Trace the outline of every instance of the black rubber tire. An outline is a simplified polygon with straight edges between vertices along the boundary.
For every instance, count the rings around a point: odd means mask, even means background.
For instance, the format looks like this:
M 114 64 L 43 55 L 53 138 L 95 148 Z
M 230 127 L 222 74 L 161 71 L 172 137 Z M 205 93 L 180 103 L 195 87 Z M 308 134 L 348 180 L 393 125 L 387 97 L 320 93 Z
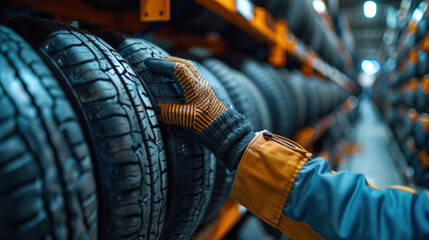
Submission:
M 278 18 L 282 17 L 279 15 L 281 14 L 283 9 L 287 9 L 288 6 L 290 1 L 278 0 L 260 0 L 262 1 L 256 0 L 255 3 L 255 4 L 263 7 L 275 17 Z
M 313 9 L 310 1 L 304 0 L 306 1 L 300 0 L 293 0 L 288 3 L 283 5 L 285 5 L 280 14 L 279 17 L 285 18 L 288 24 L 288 27 L 294 34 L 300 38 L 304 38 L 303 37 L 309 25 L 309 19 L 313 17 L 310 15 L 314 15 L 317 13 Z
M 98 169 L 98 180 L 101 217 L 99 219 L 100 239 L 140 238 L 155 239 L 159 238 L 164 221 L 165 209 L 167 198 L 167 163 L 160 130 L 153 110 L 147 95 L 137 76 L 115 50 L 102 40 L 81 30 L 49 20 L 25 17 L 7 20 L 6 23 L 15 29 L 36 48 L 40 49 L 41 53 L 46 53 L 44 60 L 50 65 L 52 70 L 63 77 L 62 86 L 72 99 L 76 111 L 80 112 L 88 132 L 92 134 L 91 141 L 96 157 L 96 165 Z
M 344 101 L 346 97 L 347 96 L 345 91 L 341 87 L 334 83 L 330 84 L 330 85 L 333 96 L 334 101 L 333 104 L 333 110 L 337 109 Z
M 428 59 L 427 54 L 424 50 L 420 50 L 418 54 L 418 60 L 416 66 L 416 73 L 415 77 L 420 78 L 422 78 L 428 71 L 427 67 L 428 65 Z
M 420 151 L 424 150 L 426 141 L 427 143 L 428 136 L 429 134 L 423 130 L 423 125 L 421 121 L 418 121 L 415 125 L 415 134 L 414 138 L 416 149 Z
M 317 20 L 320 20 L 319 15 L 311 14 L 310 13 L 308 21 L 308 25 L 307 25 L 304 33 L 302 37 L 302 40 L 307 46 L 310 45 L 314 37 L 314 33 L 315 33 L 317 27 L 319 27 Z
M 291 114 L 289 106 L 290 102 L 288 102 L 286 98 L 282 97 L 286 92 L 281 90 L 284 88 L 280 83 L 273 79 L 269 72 L 267 71 L 267 67 L 253 60 L 248 59 L 248 60 L 243 61 L 240 68 L 243 73 L 252 80 L 263 93 L 265 97 L 270 108 L 271 118 L 273 122 L 273 131 L 283 136 L 287 137 L 291 137 L 293 128 L 293 120 L 290 116 Z
M 316 19 L 314 30 L 311 34 L 311 38 L 308 44 L 314 51 L 320 55 L 321 51 L 321 50 L 323 47 L 323 37 L 322 37 L 325 33 L 324 34 L 324 29 L 322 23 L 320 19 Z
M 282 98 L 284 102 L 282 106 L 283 110 L 286 110 L 287 116 L 283 124 L 289 124 L 288 137 L 292 137 L 295 132 L 296 132 L 297 128 L 296 129 L 297 123 L 297 105 L 296 98 L 294 94 L 293 89 L 289 81 L 291 79 L 286 79 L 284 75 L 283 75 L 273 67 L 265 63 L 265 68 L 267 73 L 271 76 L 271 80 L 276 83 L 277 87 L 282 93 Z
M 406 107 L 409 108 L 414 108 L 416 103 L 416 95 L 412 90 L 408 89 L 404 92 L 404 102 Z
M 280 74 L 283 76 L 284 80 L 289 82 L 291 87 L 294 94 L 296 105 L 296 122 L 295 127 L 297 128 L 301 128 L 306 126 L 307 122 L 307 100 L 305 96 L 305 91 L 302 87 L 297 81 L 299 81 L 296 76 L 290 73 L 285 69 L 283 68 L 284 69 L 279 69 Z
M 235 176 L 236 171 L 230 172 L 226 165 L 222 161 L 218 160 L 217 163 L 216 173 L 214 186 L 213 188 L 213 192 L 201 223 L 202 225 L 206 225 L 213 221 L 218 215 L 219 211 L 229 197 Z
M 236 110 L 240 113 L 247 117 L 254 127 L 260 122 L 258 118 L 258 113 L 255 111 L 253 99 L 246 91 L 245 87 L 241 85 L 239 81 L 235 76 L 235 70 L 231 69 L 228 65 L 217 59 L 207 59 L 202 62 L 209 70 L 213 72 L 226 89 L 231 99 Z
M 222 82 L 215 73 L 210 70 L 212 69 L 207 68 L 203 63 L 193 62 L 197 67 L 197 68 L 202 76 L 209 81 L 211 87 L 214 91 L 216 95 L 224 104 L 226 106 L 229 108 L 235 108 L 233 104 L 233 102 L 227 90 L 224 86 Z
M 271 117 L 271 113 L 266 99 L 261 91 L 249 78 L 239 71 L 235 71 L 235 78 L 245 87 L 246 91 L 252 98 L 255 103 L 254 107 L 259 116 L 260 121 L 260 125 L 254 125 L 254 131 L 260 131 L 265 129 L 271 131 L 273 130 L 273 125 Z
M 416 107 L 419 112 L 423 112 L 428 113 L 429 107 L 429 94 L 425 93 L 425 92 L 422 86 L 420 86 L 417 88 L 416 95 Z
M 418 42 L 422 40 L 424 36 L 427 32 L 428 28 L 428 20 L 427 16 L 425 17 L 423 17 L 419 22 L 417 28 L 416 37 L 416 41 L 418 41 Z
M 167 154 L 169 174 L 168 203 L 168 212 L 166 216 L 166 225 L 163 230 L 163 239 L 189 239 L 197 228 L 203 217 L 212 193 L 215 177 L 216 161 L 213 155 L 195 139 L 194 135 L 176 127 L 168 126 L 161 124 L 163 137 L 164 137 Z M 157 102 L 174 102 L 178 103 L 183 102 L 185 96 L 181 96 L 177 86 L 173 82 L 168 79 L 161 81 L 152 75 L 144 62 L 145 58 L 156 57 L 166 57 L 170 55 L 157 46 L 145 40 L 114 32 L 104 31 L 101 35 L 102 38 L 112 44 L 137 73 L 152 95 L 152 101 Z
M 333 65 L 335 62 L 335 58 L 337 57 L 338 53 L 334 44 L 332 37 L 330 36 L 325 32 L 323 33 L 321 40 L 322 41 L 321 48 L 319 54 L 320 54 L 323 60 L 324 60 L 331 65 Z
M 218 160 L 216 162 L 216 168 L 215 177 L 213 183 L 213 190 L 208 204 L 204 212 L 204 215 L 201 222 L 202 225 L 206 225 L 216 217 L 219 211 L 229 196 L 235 176 L 235 172 L 230 172 L 226 166 L 222 161 Z M 204 67 L 206 66 L 196 63 L 198 69 L 205 79 L 209 81 L 216 94 L 220 100 L 230 108 L 234 108 L 232 100 L 227 90 L 223 85 L 221 80 L 215 73 L 210 71 L 211 69 Z
M 0 181 L 0 239 L 97 239 L 98 228 L 97 223 L 97 200 L 95 180 L 91 160 L 91 155 L 76 115 L 66 97 L 52 74 L 32 48 L 18 35 L 4 26 L 0 26 Z
M 319 116 L 321 103 L 318 91 L 313 79 L 308 79 L 300 73 L 298 74 L 301 80 L 302 81 L 298 81 L 305 90 L 307 102 L 308 116 L 308 123 L 310 124 Z
M 330 94 L 330 90 L 327 82 L 323 82 L 319 80 L 314 81 L 314 83 L 316 86 L 317 91 L 318 90 L 320 98 L 320 111 L 319 115 L 321 116 L 325 116 L 326 115 L 331 111 L 332 101 L 332 95 Z

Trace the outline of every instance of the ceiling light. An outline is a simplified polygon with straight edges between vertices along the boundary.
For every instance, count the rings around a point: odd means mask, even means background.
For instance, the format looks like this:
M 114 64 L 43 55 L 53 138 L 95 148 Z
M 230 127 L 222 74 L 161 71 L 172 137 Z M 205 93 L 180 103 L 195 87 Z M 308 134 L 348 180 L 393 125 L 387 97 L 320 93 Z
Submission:
M 362 62 L 361 67 L 364 72 L 369 75 L 373 75 L 377 73 L 380 69 L 380 65 L 378 61 L 374 60 L 365 60 L 363 61 Z
M 312 4 L 313 6 L 313 7 L 317 13 L 322 14 L 326 12 L 326 8 L 325 3 L 321 0 L 314 0 Z
M 370 18 L 374 18 L 376 14 L 377 10 L 377 6 L 375 2 L 373 1 L 366 1 L 363 8 L 365 17 Z

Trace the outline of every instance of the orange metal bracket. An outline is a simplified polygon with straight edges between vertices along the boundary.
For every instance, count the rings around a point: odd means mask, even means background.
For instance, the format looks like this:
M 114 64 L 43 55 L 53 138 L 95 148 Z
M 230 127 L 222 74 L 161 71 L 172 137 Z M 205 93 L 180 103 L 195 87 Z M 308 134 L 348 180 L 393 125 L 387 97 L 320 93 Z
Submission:
M 429 34 L 426 34 L 423 39 L 422 42 L 422 48 L 427 52 L 429 52 Z
M 409 54 L 408 57 L 409 61 L 413 64 L 416 64 L 418 60 L 418 54 L 416 49 L 412 49 Z
M 140 0 L 140 20 L 143 21 L 166 21 L 170 20 L 170 0 Z
M 311 66 L 305 63 L 302 65 L 301 66 L 301 70 L 304 75 L 308 77 L 310 77 L 314 75 L 314 68 Z
M 65 1 L 51 0 L 7 0 L 10 2 L 36 8 L 44 11 L 51 12 L 56 16 L 56 19 L 61 19 L 69 21 L 70 19 L 82 21 L 103 27 L 131 33 L 135 32 L 139 32 L 148 27 L 150 23 L 141 23 L 139 19 L 139 15 L 138 11 L 107 11 L 95 8 L 82 0 Z
M 283 43 L 285 40 L 287 33 L 287 26 L 286 21 L 282 20 L 278 20 L 276 23 L 276 44 L 270 47 L 270 52 L 269 56 L 268 61 L 271 65 L 278 67 L 281 67 L 286 65 L 286 52 L 288 45 L 286 44 L 285 46 L 281 46 L 277 43 Z
M 214 240 L 223 239 L 223 238 L 241 218 L 243 215 L 239 210 L 239 205 L 230 199 L 229 198 L 221 209 L 219 213 L 219 217 L 203 232 L 197 235 L 192 238 L 194 240 Z
M 426 152 L 424 151 L 420 151 L 419 153 L 419 157 L 421 165 L 422 168 L 425 169 L 428 167 L 429 167 L 429 158 Z

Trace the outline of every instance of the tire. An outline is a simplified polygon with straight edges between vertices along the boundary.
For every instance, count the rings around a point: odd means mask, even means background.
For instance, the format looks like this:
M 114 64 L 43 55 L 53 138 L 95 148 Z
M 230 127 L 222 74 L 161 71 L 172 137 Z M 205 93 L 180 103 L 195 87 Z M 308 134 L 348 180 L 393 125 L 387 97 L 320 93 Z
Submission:
M 404 101 L 405 105 L 408 109 L 413 108 L 415 108 L 416 104 L 416 93 L 413 91 L 409 89 L 407 89 L 404 94 Z
M 427 72 L 428 59 L 427 54 L 425 51 L 421 50 L 418 54 L 418 60 L 416 66 L 416 76 L 414 77 L 420 78 L 424 77 L 424 76 L 428 71 Z
M 213 192 L 203 218 L 202 221 L 202 225 L 206 225 L 213 221 L 218 215 L 219 211 L 222 207 L 230 195 L 231 190 L 235 176 L 236 171 L 230 172 L 226 165 L 222 161 L 218 160 L 217 163 L 216 173 L 214 183 Z
M 320 54 L 323 60 L 324 60 L 331 65 L 333 65 L 335 61 L 336 55 L 337 57 L 338 52 L 335 47 L 334 44 L 332 37 L 328 36 L 328 35 L 325 31 L 324 34 L 322 36 L 321 41 L 322 41 Z
M 193 135 L 182 129 L 175 127 L 165 125 L 161 123 L 162 132 L 165 142 L 167 154 L 169 174 L 168 203 L 168 212 L 166 215 L 166 224 L 163 230 L 163 239 L 189 239 L 197 228 L 203 217 L 212 193 L 215 177 L 216 161 L 213 155 L 195 139 Z M 151 98 L 153 102 L 173 102 L 178 103 L 183 102 L 184 98 L 177 90 L 177 86 L 167 79 L 164 81 L 154 77 L 144 63 L 145 59 L 151 57 L 166 57 L 170 55 L 160 48 L 153 44 L 142 39 L 135 38 L 115 32 L 106 31 L 101 34 L 102 38 L 111 43 L 138 74 L 152 96 Z
M 0 182 L 0 239 L 97 239 L 97 192 L 91 160 L 91 155 L 76 115 L 56 80 L 41 59 L 27 43 L 15 33 L 4 26 L 0 26 Z
M 316 33 L 316 28 L 319 27 L 317 23 L 317 21 L 319 18 L 319 16 L 314 14 L 310 14 L 309 16 L 308 23 L 306 27 L 305 31 L 302 37 L 302 40 L 307 46 L 310 45 L 314 37 L 315 31 Z
M 416 41 L 419 42 L 423 39 L 428 29 L 428 19 L 429 18 L 425 17 L 419 21 L 417 28 L 416 37 Z
M 424 90 L 422 86 L 421 85 L 417 88 L 416 95 L 416 106 L 418 111 L 428 113 L 429 100 L 429 96 Z
M 276 83 L 276 88 L 280 91 L 282 95 L 281 99 L 283 100 L 281 106 L 282 110 L 286 112 L 286 118 L 282 120 L 284 127 L 288 129 L 288 135 L 286 136 L 292 137 L 296 130 L 297 115 L 297 111 L 296 100 L 293 90 L 290 84 L 289 79 L 285 79 L 275 68 L 267 64 L 264 64 L 267 73 L 271 76 L 271 80 Z
M 306 1 L 299 0 L 289 1 L 289 4 L 284 4 L 285 6 L 282 10 L 279 17 L 285 18 L 288 24 L 288 28 L 298 37 L 301 38 L 303 37 L 308 26 L 309 20 L 312 16 L 311 15 L 317 14 L 313 10 L 311 5 L 309 1 L 305 0 Z
M 91 135 L 92 148 L 95 153 L 98 172 L 99 199 L 101 204 L 99 222 L 101 239 L 113 239 L 132 238 L 159 239 L 164 222 L 167 188 L 166 158 L 160 131 L 154 112 L 146 93 L 135 74 L 119 54 L 103 41 L 92 35 L 81 30 L 49 20 L 25 17 L 20 17 L 6 21 L 44 55 L 44 59 L 61 78 L 62 86 L 72 100 L 76 111 L 80 112 L 86 129 Z
M 224 86 L 222 82 L 214 72 L 213 72 L 203 64 L 201 63 L 193 62 L 197 67 L 197 68 L 202 76 L 209 81 L 211 87 L 214 91 L 217 97 L 229 108 L 235 108 L 233 104 L 232 100 L 227 90 Z
M 425 151 L 425 143 L 427 142 L 428 136 L 429 135 L 427 131 L 424 131 L 423 127 L 423 123 L 420 121 L 418 121 L 415 125 L 415 134 L 414 138 L 416 149 L 420 151 Z M 426 114 L 422 114 L 426 117 L 428 116 Z
M 330 112 L 332 104 L 331 98 L 332 98 L 328 84 L 328 83 L 316 80 L 314 83 L 316 86 L 316 90 L 317 88 L 320 98 L 320 113 L 319 115 L 323 117 L 324 116 L 328 114 Z
M 296 73 L 301 81 L 298 81 L 301 86 L 301 87 L 305 89 L 308 117 L 308 123 L 311 124 L 318 117 L 320 110 L 320 99 L 319 94 L 315 85 L 312 79 L 308 79 L 300 73 Z
M 261 131 L 265 129 L 271 131 L 272 131 L 273 127 L 271 116 L 271 114 L 268 103 L 263 94 L 253 82 L 247 77 L 242 73 L 236 70 L 235 75 L 237 80 L 245 87 L 255 103 L 254 107 L 259 116 L 260 121 L 260 125 L 255 125 L 254 128 L 255 131 Z
M 254 127 L 259 124 L 260 124 L 260 120 L 258 118 L 258 114 L 255 110 L 254 105 L 254 99 L 247 93 L 247 89 L 237 80 L 235 70 L 232 69 L 227 65 L 221 61 L 216 59 L 207 59 L 202 62 L 209 70 L 213 72 L 226 89 L 233 103 L 235 109 L 240 113 L 247 117 Z
M 277 0 L 268 0 L 264 1 L 255 1 L 257 5 L 264 7 L 270 13 L 276 18 L 282 17 L 280 15 L 283 9 L 287 9 L 288 5 L 289 5 L 289 1 Z
M 231 172 L 229 170 L 223 162 L 217 159 L 216 164 L 216 171 L 215 177 L 213 183 L 213 190 L 204 215 L 201 222 L 202 225 L 205 225 L 215 219 L 219 211 L 229 196 L 235 176 L 235 171 Z M 225 104 L 229 106 L 230 108 L 234 108 L 232 100 L 230 97 L 228 92 L 223 85 L 221 79 L 213 72 L 209 69 L 198 63 L 196 63 L 198 69 L 205 79 L 209 80 L 210 83 L 216 94 L 221 100 Z
M 293 128 L 293 121 L 290 117 L 290 109 L 288 109 L 290 103 L 283 97 L 282 86 L 272 78 L 268 72 L 266 67 L 253 60 L 248 59 L 242 62 L 240 69 L 245 75 L 250 78 L 254 84 L 262 91 L 265 97 L 270 108 L 271 116 L 273 123 L 273 131 L 283 136 L 287 137 L 291 137 Z
M 300 81 L 297 77 L 292 74 L 290 74 L 287 70 L 283 68 L 284 69 L 279 69 L 280 73 L 283 77 L 285 81 L 289 81 L 291 87 L 294 94 L 296 105 L 297 110 L 296 115 L 296 128 L 301 128 L 306 126 L 307 122 L 307 101 L 304 90 L 301 85 L 296 81 Z
M 314 31 L 308 44 L 314 51 L 320 55 L 321 49 L 322 48 L 323 48 L 322 40 L 324 32 L 323 26 L 320 20 L 321 19 L 316 19 L 314 30 Z

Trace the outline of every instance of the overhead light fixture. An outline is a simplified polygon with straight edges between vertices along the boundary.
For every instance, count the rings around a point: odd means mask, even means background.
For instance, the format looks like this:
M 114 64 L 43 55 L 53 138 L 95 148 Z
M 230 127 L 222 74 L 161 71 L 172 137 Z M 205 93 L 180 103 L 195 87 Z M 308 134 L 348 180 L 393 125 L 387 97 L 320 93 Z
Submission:
M 373 1 L 366 1 L 364 4 L 363 8 L 365 17 L 370 18 L 374 18 L 377 12 L 377 4 Z
M 362 61 L 361 67 L 363 71 L 364 72 L 369 75 L 373 75 L 377 73 L 380 69 L 380 65 L 378 61 L 376 60 L 366 60 Z
M 312 3 L 313 7 L 317 13 L 322 14 L 326 12 L 326 8 L 325 3 L 321 0 L 314 0 Z

